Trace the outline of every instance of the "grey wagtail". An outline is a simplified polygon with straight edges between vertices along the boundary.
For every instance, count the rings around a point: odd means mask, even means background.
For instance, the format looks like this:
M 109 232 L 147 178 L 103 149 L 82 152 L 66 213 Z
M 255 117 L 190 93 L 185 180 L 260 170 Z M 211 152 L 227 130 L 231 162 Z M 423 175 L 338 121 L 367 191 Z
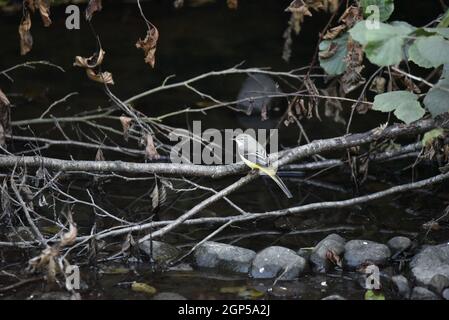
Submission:
M 237 144 L 238 153 L 240 157 L 246 165 L 252 169 L 255 169 L 267 175 L 276 182 L 276 183 L 282 190 L 288 198 L 293 198 L 291 193 L 283 182 L 276 173 L 277 169 L 272 165 L 264 147 L 257 142 L 251 135 L 245 134 L 240 134 L 234 139 Z

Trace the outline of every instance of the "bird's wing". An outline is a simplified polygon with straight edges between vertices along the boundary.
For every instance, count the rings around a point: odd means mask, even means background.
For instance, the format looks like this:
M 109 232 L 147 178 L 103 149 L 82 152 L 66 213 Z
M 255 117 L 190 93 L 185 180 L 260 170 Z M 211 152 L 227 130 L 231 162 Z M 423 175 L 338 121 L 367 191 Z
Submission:
M 261 166 L 268 167 L 270 164 L 268 157 L 266 155 L 265 151 L 261 152 L 259 151 L 261 150 L 244 150 L 246 151 L 240 154 L 240 155 L 247 159 L 251 162 L 255 163 Z

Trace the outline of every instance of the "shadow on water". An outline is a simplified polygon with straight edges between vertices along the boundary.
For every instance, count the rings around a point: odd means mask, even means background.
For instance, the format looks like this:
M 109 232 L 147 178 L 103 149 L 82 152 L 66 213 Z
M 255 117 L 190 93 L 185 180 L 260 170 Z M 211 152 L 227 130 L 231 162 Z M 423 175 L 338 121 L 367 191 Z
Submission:
M 203 7 L 174 10 L 168 0 L 144 4 L 144 11 L 161 32 L 155 70 L 143 63 L 143 53 L 135 48 L 136 39 L 145 35 L 146 29 L 134 4 L 107 3 L 104 10 L 96 16 L 93 23 L 107 54 L 104 67 L 115 75 L 114 94 L 125 99 L 160 84 L 169 75 L 176 74 L 176 79 L 181 80 L 212 70 L 224 69 L 245 61 L 245 67 L 271 67 L 275 70 L 286 70 L 307 65 L 311 60 L 319 33 L 328 16 L 316 14 L 317 19 L 307 19 L 300 36 L 294 39 L 292 59 L 288 65 L 282 60 L 283 34 L 288 17 L 283 10 L 290 1 L 242 1 L 238 11 L 227 10 L 224 4 L 213 4 Z M 53 102 L 72 92 L 79 93 L 52 111 L 54 116 L 75 113 L 108 105 L 108 100 L 101 87 L 86 80 L 84 72 L 72 66 L 75 55 L 90 56 L 95 49 L 96 42 L 85 22 L 79 31 L 69 31 L 64 28 L 65 17 L 63 8 L 55 8 L 52 13 L 54 23 L 50 29 L 44 29 L 39 22 L 33 25 L 34 48 L 25 58 L 19 56 L 19 42 L 17 34 L 18 15 L 0 15 L 0 70 L 28 60 L 48 60 L 64 68 L 66 72 L 62 73 L 46 67 L 39 67 L 35 70 L 19 70 L 14 72 L 14 83 L 0 79 L 0 86 L 11 95 L 15 104 L 13 120 L 36 118 Z M 256 250 L 272 245 L 282 245 L 296 250 L 302 247 L 311 247 L 329 233 L 336 232 L 349 239 L 361 238 L 384 242 L 396 234 L 418 239 L 424 238 L 422 224 L 440 216 L 448 197 L 440 188 L 435 193 L 415 192 L 344 210 L 319 211 L 286 218 L 260 222 L 234 229 L 217 236 L 217 240 L 228 242 Z M 151 274 L 143 265 L 123 275 L 103 274 L 86 294 L 86 298 L 146 298 L 119 284 L 135 281 L 149 282 L 160 291 L 175 291 L 189 298 L 235 298 L 235 294 L 221 293 L 223 287 L 249 286 L 266 292 L 273 283 L 249 280 L 245 277 L 220 275 L 205 271 L 170 271 L 160 274 Z M 294 282 L 282 283 L 265 297 L 318 299 L 330 294 L 340 294 L 348 298 L 361 299 L 364 292 L 351 275 L 337 273 L 333 275 L 309 275 Z M 346 199 L 355 194 L 347 171 L 336 169 L 318 180 L 338 187 L 339 191 L 316 187 L 301 180 L 291 180 L 288 185 L 306 202 Z M 262 178 L 258 183 L 247 186 L 233 195 L 232 199 L 245 205 L 246 210 L 257 212 L 273 210 L 295 204 L 278 197 L 276 187 Z M 188 105 L 194 105 L 202 100 L 183 89 L 159 94 L 137 101 L 134 106 L 149 116 L 158 116 Z M 398 164 L 373 167 L 363 192 L 371 192 L 400 183 L 410 176 L 411 171 L 401 169 L 411 164 L 411 160 Z M 173 117 L 166 124 L 184 127 L 195 118 L 203 120 L 206 126 L 222 129 L 236 127 L 236 114 L 228 110 L 218 110 L 205 116 Z M 148 187 L 144 184 L 105 185 L 110 202 L 119 207 L 125 207 L 137 196 L 148 194 Z M 246 77 L 225 78 L 201 83 L 202 87 L 218 98 L 235 99 Z M 315 120 L 303 124 L 312 139 L 344 134 L 345 128 L 327 118 L 321 123 Z M 191 229 L 174 233 L 166 239 L 170 242 L 187 244 L 208 234 L 207 230 Z M 45 154 L 61 158 L 93 159 L 94 154 L 72 148 L 55 148 Z M 178 204 L 159 218 L 173 218 L 192 206 L 202 193 L 195 193 Z M 377 126 L 383 118 L 369 117 L 356 119 L 355 131 L 364 131 Z M 225 203 L 220 203 L 203 213 L 203 217 L 234 213 Z M 430 243 L 446 240 L 447 226 L 438 231 L 430 233 L 425 240 Z M 413 23 L 419 25 L 430 21 L 419 12 L 431 12 L 427 8 L 413 12 Z M 52 127 L 38 125 L 36 129 L 48 136 L 60 134 Z M 411 15 L 401 3 L 397 15 L 398 19 L 406 19 Z M 17 297 L 27 298 L 36 288 L 29 288 L 17 293 Z M 225 179 L 213 184 L 219 190 L 235 179 Z M 90 221 L 86 212 L 86 230 L 80 225 L 82 232 L 89 232 Z M 150 199 L 140 214 L 149 215 Z M 427 176 L 425 171 L 417 169 L 415 178 Z M 113 159 L 115 155 L 106 153 L 106 158 Z M 16 255 L 15 260 L 28 258 Z M 94 277 L 86 270 L 88 277 Z M 422 6 L 422 2 L 412 1 Z

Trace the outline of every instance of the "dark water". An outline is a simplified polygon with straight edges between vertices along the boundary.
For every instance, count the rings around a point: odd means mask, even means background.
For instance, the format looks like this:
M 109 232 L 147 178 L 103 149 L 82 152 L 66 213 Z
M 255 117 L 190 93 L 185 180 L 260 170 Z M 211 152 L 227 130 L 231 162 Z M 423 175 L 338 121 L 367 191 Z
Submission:
M 282 60 L 283 34 L 289 16 L 282 11 L 290 1 L 253 1 L 242 1 L 238 11 L 227 10 L 224 4 L 213 4 L 203 7 L 174 10 L 168 1 L 156 1 L 144 4 L 144 11 L 161 32 L 155 70 L 143 63 L 143 53 L 135 48 L 136 39 L 145 35 L 146 30 L 135 5 L 106 1 L 105 10 L 95 17 L 93 24 L 107 53 L 104 68 L 113 73 L 116 84 L 113 88 L 114 93 L 123 100 L 143 91 L 159 85 L 169 75 L 176 74 L 175 81 L 184 80 L 208 71 L 225 69 L 244 61 L 246 67 L 271 67 L 275 70 L 288 70 L 307 65 L 311 60 L 319 32 L 326 23 L 327 15 L 317 13 L 314 19 L 306 20 L 301 35 L 294 39 L 292 60 L 288 64 Z M 233 228 L 215 239 L 257 250 L 273 245 L 282 245 L 295 250 L 314 245 L 329 233 L 336 232 L 349 239 L 361 238 L 384 242 L 393 236 L 405 235 L 424 243 L 447 241 L 447 225 L 427 235 L 422 228 L 422 224 L 441 215 L 448 198 L 447 185 L 435 188 L 431 191 L 412 192 L 344 210 L 321 211 Z M 65 74 L 43 65 L 34 70 L 21 69 L 13 72 L 14 83 L 0 77 L 0 87 L 10 95 L 15 106 L 12 116 L 15 121 L 37 117 L 54 101 L 72 92 L 79 92 L 67 102 L 53 109 L 52 114 L 58 116 L 77 113 L 110 104 L 102 88 L 86 79 L 83 71 L 72 66 L 75 55 L 89 56 L 95 51 L 96 41 L 87 25 L 83 24 L 80 31 L 69 31 L 64 28 L 65 15 L 62 8 L 57 8 L 52 12 L 54 23 L 50 29 L 44 29 L 36 17 L 32 30 L 35 43 L 32 52 L 26 57 L 20 57 L 17 30 L 19 19 L 18 14 L 0 15 L 0 70 L 30 60 L 48 60 L 64 68 Z M 132 292 L 126 284 L 133 281 L 148 282 L 160 291 L 178 292 L 188 298 L 236 298 L 235 294 L 224 294 L 219 291 L 224 287 L 247 286 L 265 292 L 273 283 L 249 280 L 245 277 L 216 274 L 205 271 L 172 271 L 154 274 L 144 265 L 124 265 L 134 270 L 120 275 L 102 274 L 96 282 L 88 267 L 83 272 L 91 288 L 82 296 L 86 298 L 145 298 L 144 294 Z M 262 297 L 317 299 L 336 293 L 352 299 L 363 299 L 364 290 L 356 283 L 354 274 L 337 272 L 327 276 L 309 275 L 294 282 L 280 283 L 274 292 Z M 289 187 L 306 203 L 327 200 L 346 199 L 356 194 L 347 170 L 334 169 L 313 179 L 336 186 L 340 191 L 321 188 L 293 179 L 288 180 Z M 278 197 L 276 187 L 262 179 L 257 183 L 247 186 L 233 194 L 231 198 L 248 210 L 257 212 L 279 209 L 299 203 L 298 199 L 290 201 Z M 134 106 L 149 116 L 158 116 L 202 100 L 183 89 L 179 89 L 139 100 Z M 404 168 L 413 163 L 413 159 L 392 165 L 372 166 L 368 182 L 360 188 L 362 193 L 373 192 L 411 179 L 412 171 Z M 417 6 L 407 6 L 411 1 L 397 1 L 397 18 L 411 21 L 416 25 L 427 23 L 439 12 L 438 1 L 412 1 Z M 231 110 L 217 110 L 202 116 L 195 115 L 170 118 L 166 124 L 184 127 L 194 119 L 201 119 L 206 126 L 222 129 L 238 127 L 235 115 Z M 148 193 L 148 187 L 143 183 L 112 182 L 104 184 L 109 201 L 123 209 L 136 197 Z M 245 76 L 233 76 L 201 82 L 201 88 L 223 99 L 235 99 Z M 328 137 L 344 134 L 346 128 L 326 118 L 321 122 L 315 119 L 302 123 L 311 139 Z M 208 234 L 208 229 L 189 229 L 176 232 L 167 237 L 166 241 L 185 246 Z M 73 148 L 60 147 L 44 151 L 45 155 L 63 158 L 92 159 L 95 153 Z M 161 218 L 173 218 L 195 205 L 202 193 L 193 193 L 162 214 Z M 379 125 L 384 119 L 382 115 L 356 116 L 353 131 L 364 131 Z M 203 212 L 203 216 L 215 216 L 235 213 L 224 203 L 219 203 Z M 9 258 L 0 263 L 7 270 L 11 261 L 23 261 L 34 253 L 6 252 Z M 55 137 L 61 134 L 52 126 L 33 126 L 39 135 Z M 41 287 L 28 286 L 12 295 L 25 299 Z M 414 179 L 423 178 L 434 172 L 432 168 L 418 167 L 414 172 Z M 232 178 L 213 182 L 215 188 L 220 189 L 236 180 Z M 287 144 L 298 135 L 288 128 L 283 134 Z M 147 216 L 150 200 L 142 201 L 140 216 Z M 86 211 L 86 224 L 79 227 L 82 232 L 88 232 L 91 224 Z M 116 154 L 105 152 L 106 159 L 118 158 Z M 384 288 L 388 299 L 394 297 L 389 289 Z M 78 184 L 82 189 L 87 183 L 81 179 Z M 169 201 L 174 199 L 175 195 L 169 195 Z

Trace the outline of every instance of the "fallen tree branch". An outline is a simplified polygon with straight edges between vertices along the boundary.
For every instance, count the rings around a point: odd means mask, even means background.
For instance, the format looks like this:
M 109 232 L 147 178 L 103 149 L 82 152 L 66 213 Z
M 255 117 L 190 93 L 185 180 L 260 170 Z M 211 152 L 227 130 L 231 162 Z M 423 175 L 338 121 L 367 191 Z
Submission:
M 101 172 L 110 172 L 134 174 L 142 173 L 168 175 L 204 177 L 217 178 L 244 173 L 249 169 L 242 163 L 226 165 L 200 165 L 165 163 L 141 163 L 117 161 L 89 161 L 65 160 L 36 156 L 24 156 L 22 157 L 10 155 L 0 157 L 0 168 L 11 168 L 15 166 L 22 167 L 42 167 L 58 171 L 78 171 Z M 296 147 L 281 153 L 280 160 L 276 163 L 280 166 L 323 152 L 340 150 L 369 143 L 378 140 L 395 138 L 401 136 L 419 134 L 433 129 L 437 127 L 447 127 L 447 122 L 441 120 L 422 120 L 410 125 L 396 124 L 383 129 L 377 128 L 364 133 L 351 134 L 339 137 L 314 141 L 308 144 Z

